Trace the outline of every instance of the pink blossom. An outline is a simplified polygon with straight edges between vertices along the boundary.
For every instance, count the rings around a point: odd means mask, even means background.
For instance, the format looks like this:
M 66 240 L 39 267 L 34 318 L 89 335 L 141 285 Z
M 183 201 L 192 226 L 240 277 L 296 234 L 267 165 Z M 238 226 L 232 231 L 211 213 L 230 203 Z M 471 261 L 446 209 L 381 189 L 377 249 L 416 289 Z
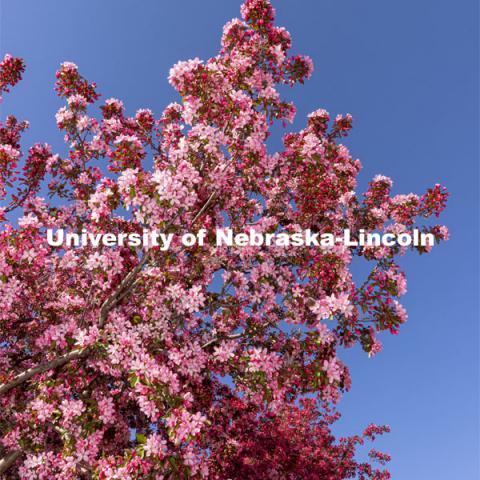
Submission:
M 160 459 L 164 458 L 166 452 L 167 446 L 166 440 L 162 438 L 159 434 L 155 433 L 149 435 L 144 446 L 144 450 L 147 456 L 155 457 Z
M 214 348 L 214 355 L 218 361 L 223 362 L 227 362 L 229 359 L 234 357 L 234 352 L 237 347 L 236 342 L 232 341 L 222 341 L 219 345 Z
M 112 398 L 107 397 L 101 398 L 98 402 L 99 417 L 105 424 L 109 424 L 115 422 L 115 408 L 114 403 Z
M 35 410 L 37 415 L 37 419 L 41 422 L 45 422 L 50 420 L 53 413 L 55 409 L 55 405 L 51 403 L 47 403 L 47 402 L 41 399 L 37 398 L 32 402 L 31 407 Z
M 252 348 L 249 353 L 249 361 L 247 371 L 252 372 L 257 372 L 262 371 L 266 373 L 268 377 L 272 377 L 279 369 L 281 365 L 281 361 L 278 355 L 274 352 L 270 352 L 263 348 L 258 348 Z
M 169 75 L 168 79 L 170 84 L 179 90 L 183 90 L 185 83 L 193 79 L 193 74 L 203 62 L 198 58 L 192 60 L 184 61 L 179 62 L 170 69 Z
M 341 378 L 342 369 L 338 362 L 336 358 L 332 358 L 328 360 L 324 360 L 323 365 L 323 369 L 326 373 L 330 384 L 336 382 L 340 382 Z
M 70 95 L 67 99 L 68 106 L 73 110 L 79 110 L 84 109 L 87 105 L 87 103 L 86 98 L 79 94 Z
M 407 313 L 405 309 L 400 303 L 395 300 L 393 300 L 394 310 L 395 313 L 401 323 L 405 323 L 407 321 L 408 317 Z
M 175 410 L 168 418 L 166 422 L 167 427 L 169 428 L 172 436 L 175 443 L 178 444 L 190 437 L 196 436 L 202 429 L 207 419 L 204 415 L 199 412 L 192 414 L 185 410 Z
M 62 413 L 63 422 L 67 424 L 71 422 L 74 418 L 78 417 L 82 414 L 85 409 L 84 403 L 80 400 L 70 400 L 64 399 L 60 405 L 60 409 Z

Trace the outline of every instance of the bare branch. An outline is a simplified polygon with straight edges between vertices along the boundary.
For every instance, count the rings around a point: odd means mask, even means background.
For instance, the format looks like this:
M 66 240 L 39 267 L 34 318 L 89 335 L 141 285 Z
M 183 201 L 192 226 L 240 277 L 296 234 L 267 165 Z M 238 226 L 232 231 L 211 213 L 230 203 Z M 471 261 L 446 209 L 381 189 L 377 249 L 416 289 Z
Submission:
M 210 340 L 203 345 L 202 346 L 203 349 L 221 340 L 226 339 L 234 339 L 239 338 L 244 335 L 245 332 L 241 332 L 239 333 L 230 335 L 223 337 L 215 337 Z
M 22 454 L 22 451 L 18 450 L 16 450 L 9 454 L 5 457 L 1 459 L 0 460 L 0 474 L 2 474 L 6 471 L 19 459 Z
M 193 220 L 192 221 L 192 225 L 196 223 L 196 222 L 205 211 L 206 211 L 210 204 L 213 200 L 217 192 L 213 191 L 207 200 L 202 207 L 195 216 Z
M 87 354 L 88 350 L 87 348 L 80 348 L 67 353 L 56 358 L 50 361 L 31 368 L 24 371 L 16 376 L 10 381 L 0 385 L 0 394 L 6 393 L 17 386 L 28 380 L 37 374 L 53 369 L 57 368 L 73 360 L 78 359 Z

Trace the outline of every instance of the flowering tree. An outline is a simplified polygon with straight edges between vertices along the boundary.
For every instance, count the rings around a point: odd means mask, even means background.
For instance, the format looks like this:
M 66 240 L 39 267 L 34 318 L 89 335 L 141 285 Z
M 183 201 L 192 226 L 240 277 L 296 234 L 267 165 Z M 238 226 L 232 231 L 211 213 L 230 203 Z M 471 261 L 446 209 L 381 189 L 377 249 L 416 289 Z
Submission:
M 243 20 L 234 19 L 224 27 L 220 54 L 205 62 L 195 59 L 174 65 L 168 80 L 181 96 L 181 102 L 169 104 L 159 118 L 144 108 L 129 118 L 118 99 L 104 101 L 99 119 L 87 112 L 99 99 L 95 84 L 82 77 L 74 63 L 64 63 L 57 73 L 56 92 L 67 101 L 56 117 L 58 128 L 64 132 L 68 155 L 53 154 L 49 144 L 35 144 L 23 158 L 19 141 L 28 124 L 10 115 L 0 127 L 0 191 L 4 202 L 0 240 L 0 472 L 8 479 L 165 479 L 198 478 L 304 479 L 389 478 L 388 472 L 355 459 L 355 447 L 389 429 L 370 425 L 362 435 L 335 440 L 330 427 L 339 416 L 331 407 L 351 384 L 347 367 L 336 357 L 338 349 L 358 344 L 371 356 L 382 348 L 375 335 L 385 329 L 396 335 L 407 316 L 397 298 L 406 292 L 406 279 L 395 260 L 407 247 L 347 247 L 338 245 L 328 248 L 247 246 L 240 248 L 218 247 L 212 240 L 217 229 L 228 226 L 239 232 L 296 232 L 309 228 L 316 232 L 340 233 L 343 229 L 400 233 L 417 226 L 440 241 L 448 236 L 446 227 L 420 222 L 443 211 L 447 195 L 439 184 L 420 195 L 391 195 L 391 179 L 375 176 L 363 197 L 354 193 L 360 164 L 339 141 L 351 129 L 352 116 L 337 116 L 332 122 L 324 109 L 310 113 L 303 131 L 285 134 L 283 151 L 268 154 L 266 144 L 272 123 L 293 121 L 295 107 L 281 98 L 277 86 L 301 83 L 313 73 L 309 57 L 287 56 L 291 43 L 289 32 L 274 25 L 274 11 L 267 0 L 247 0 L 241 9 Z M 142 232 L 146 229 L 179 234 L 206 229 L 208 242 L 187 248 L 176 239 L 167 251 L 156 247 L 53 247 L 45 240 L 47 228 L 68 228 L 71 232 L 108 233 Z M 22 60 L 7 55 L 0 65 L 0 94 L 20 80 L 24 67 Z M 355 256 L 370 261 L 372 269 L 362 286 L 354 283 L 349 269 Z M 372 449 L 370 459 L 384 463 L 389 457 Z M 13 223 L 7 213 L 21 209 Z M 50 202 L 39 196 L 48 191 Z M 428 247 L 414 247 L 423 254 Z

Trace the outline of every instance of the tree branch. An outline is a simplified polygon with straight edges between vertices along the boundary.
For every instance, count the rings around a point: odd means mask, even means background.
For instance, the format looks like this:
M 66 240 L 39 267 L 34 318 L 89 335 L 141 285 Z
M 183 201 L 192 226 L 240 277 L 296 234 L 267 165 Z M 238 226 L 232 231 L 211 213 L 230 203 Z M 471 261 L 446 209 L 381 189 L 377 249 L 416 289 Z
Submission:
M 125 294 L 133 285 L 137 276 L 148 261 L 151 255 L 150 250 L 146 253 L 145 253 L 142 259 L 133 270 L 128 273 L 119 285 L 114 293 L 103 302 L 100 311 L 100 317 L 98 323 L 99 329 L 102 329 L 104 325 L 109 312 Z
M 73 360 L 78 359 L 87 354 L 88 350 L 87 348 L 80 348 L 67 353 L 56 358 L 50 361 L 24 371 L 16 376 L 10 381 L 0 385 L 0 394 L 6 393 L 17 386 L 28 380 L 37 374 L 42 373 L 51 369 L 57 368 Z
M 236 334 L 226 335 L 228 336 L 222 337 L 215 337 L 210 340 L 204 344 L 202 345 L 202 349 L 204 349 L 213 344 L 221 340 L 229 340 L 238 338 L 242 337 L 245 333 L 244 331 Z
M 22 451 L 18 450 L 12 452 L 0 460 L 0 474 L 2 474 L 10 468 L 17 460 L 22 454 Z

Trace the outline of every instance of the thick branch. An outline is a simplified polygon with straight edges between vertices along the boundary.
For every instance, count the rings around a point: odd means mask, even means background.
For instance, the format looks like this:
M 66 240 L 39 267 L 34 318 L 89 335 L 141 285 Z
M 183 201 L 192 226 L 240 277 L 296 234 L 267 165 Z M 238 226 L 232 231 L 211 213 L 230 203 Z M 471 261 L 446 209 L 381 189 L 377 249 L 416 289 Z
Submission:
M 5 393 L 33 377 L 35 375 L 53 369 L 57 368 L 73 360 L 78 359 L 87 354 L 87 348 L 80 348 L 67 353 L 56 358 L 50 361 L 24 371 L 8 382 L 0 385 L 0 395 Z
M 0 460 L 0 474 L 2 474 L 10 468 L 17 460 L 22 454 L 21 450 L 17 450 L 9 454 L 5 457 L 1 459 Z

